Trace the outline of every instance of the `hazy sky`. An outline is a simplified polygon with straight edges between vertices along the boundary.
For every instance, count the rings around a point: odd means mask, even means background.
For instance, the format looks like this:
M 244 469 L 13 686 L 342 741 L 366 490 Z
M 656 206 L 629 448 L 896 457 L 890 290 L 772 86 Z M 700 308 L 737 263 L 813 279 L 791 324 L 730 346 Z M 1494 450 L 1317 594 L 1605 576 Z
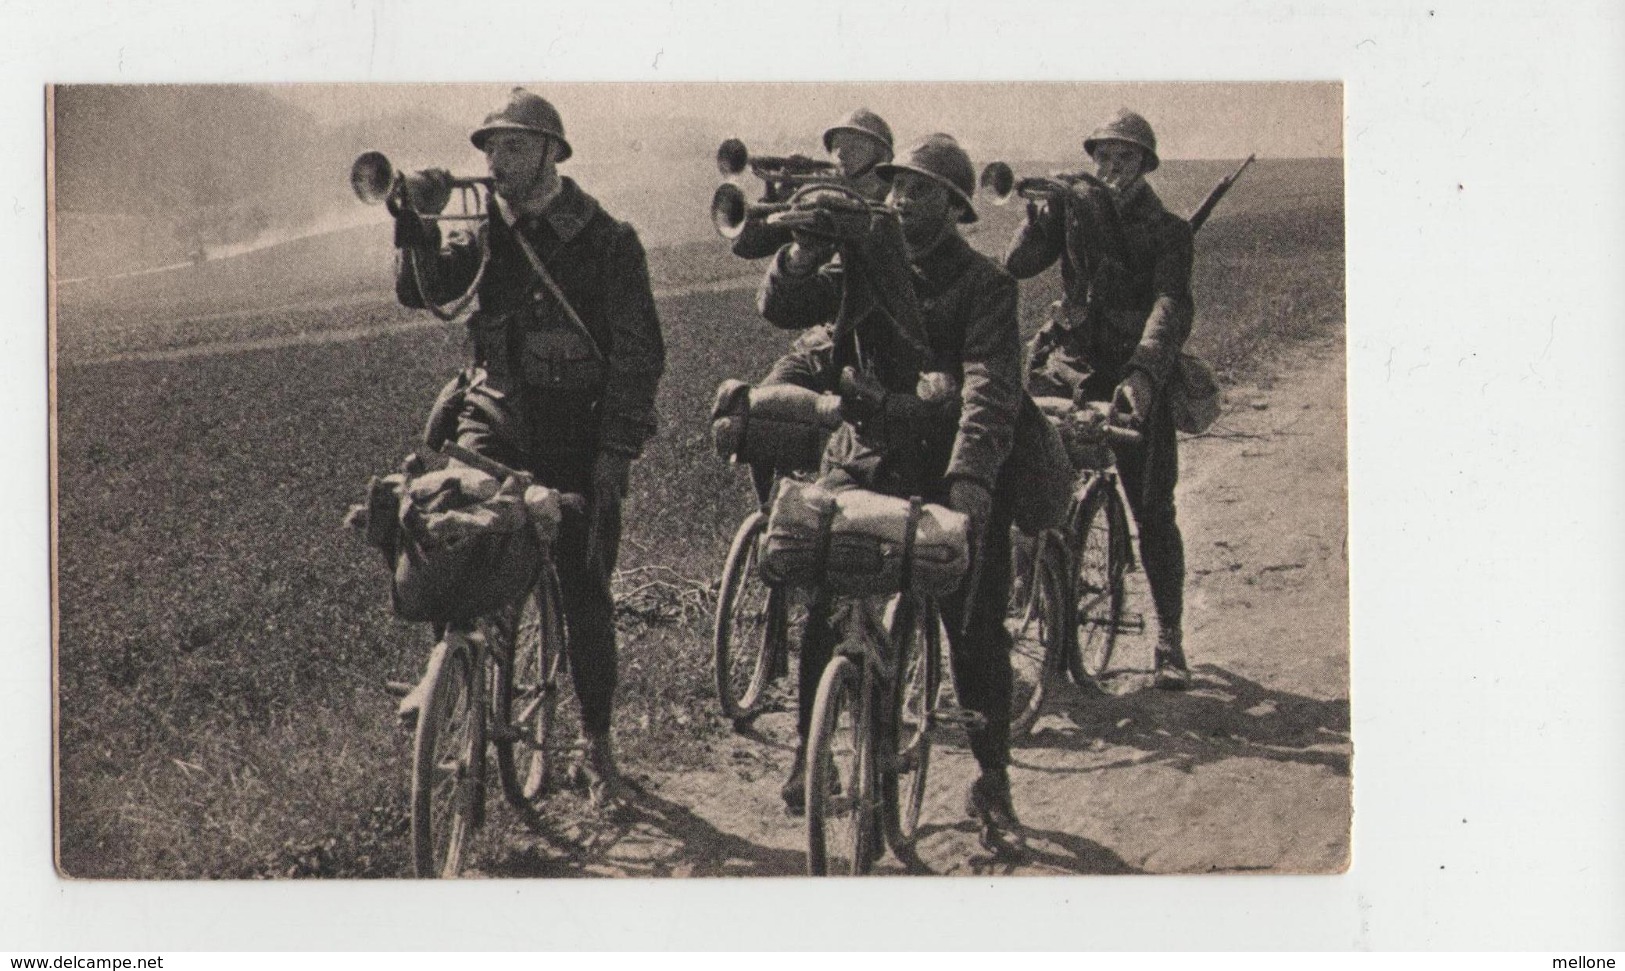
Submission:
M 1340 157 L 1342 153 L 1342 86 L 1334 82 L 1268 83 L 1120 83 L 786 84 L 689 83 L 565 84 L 544 82 L 525 85 L 553 101 L 563 114 L 568 135 L 581 155 L 636 139 L 641 119 L 689 117 L 752 143 L 786 132 L 808 152 L 816 151 L 819 132 L 851 108 L 862 105 L 878 111 L 891 124 L 900 148 L 936 130 L 956 134 L 977 160 L 996 157 L 1064 158 L 1080 151 L 1081 136 L 1120 105 L 1145 113 L 1157 131 L 1161 153 L 1168 158 L 1238 158 L 1255 152 L 1262 157 Z M 470 128 L 505 100 L 510 84 L 404 85 L 308 85 L 268 88 L 325 121 L 343 122 L 416 108 Z

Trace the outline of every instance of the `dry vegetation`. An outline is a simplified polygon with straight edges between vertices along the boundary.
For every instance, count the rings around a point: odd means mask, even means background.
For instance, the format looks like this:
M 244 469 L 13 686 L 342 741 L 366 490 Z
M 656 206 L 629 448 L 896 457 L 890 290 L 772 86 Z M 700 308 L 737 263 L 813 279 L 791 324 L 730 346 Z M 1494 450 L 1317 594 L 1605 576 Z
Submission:
M 405 315 L 388 305 L 376 241 L 361 247 L 365 259 L 336 260 L 333 239 L 201 268 L 189 286 L 153 276 L 64 293 L 58 383 L 60 856 L 65 872 L 83 877 L 401 876 L 409 869 L 404 832 L 408 742 L 396 729 L 384 681 L 414 677 L 429 634 L 391 617 L 377 559 L 338 524 L 369 475 L 390 468 L 413 443 L 424 408 L 464 355 L 459 334 L 441 326 L 356 341 L 143 364 L 75 364 L 113 351 L 360 325 Z M 616 724 L 624 766 L 635 772 L 703 764 L 728 730 L 711 695 L 706 606 L 730 534 L 750 504 L 746 482 L 711 456 L 706 412 L 719 379 L 759 374 L 787 339 L 756 319 L 747 289 L 663 300 L 670 368 L 661 393 L 663 430 L 635 471 L 621 582 L 622 680 Z M 1337 163 L 1261 163 L 1199 238 L 1197 349 L 1231 378 L 1261 373 L 1276 348 L 1300 340 L 1340 339 L 1343 319 L 1341 181 Z M 745 270 L 716 240 L 697 240 L 650 254 L 657 285 L 732 277 Z M 1173 209 L 1186 212 L 1224 167 L 1197 170 L 1163 192 Z M 1058 285 L 1053 273 L 1024 286 L 1023 325 L 1029 334 Z M 1016 213 L 990 209 L 974 239 L 985 251 L 1003 248 Z M 244 311 L 252 307 L 344 297 L 338 309 Z M 497 835 L 511 814 L 496 809 Z

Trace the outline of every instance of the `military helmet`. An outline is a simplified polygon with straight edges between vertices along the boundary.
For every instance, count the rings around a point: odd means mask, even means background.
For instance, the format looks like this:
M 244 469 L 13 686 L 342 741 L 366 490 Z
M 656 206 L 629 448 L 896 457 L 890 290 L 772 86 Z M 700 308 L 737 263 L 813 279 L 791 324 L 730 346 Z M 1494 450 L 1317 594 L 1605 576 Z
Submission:
M 975 189 L 975 177 L 971 160 L 965 151 L 951 135 L 937 132 L 909 150 L 901 160 L 876 166 L 875 173 L 889 182 L 898 171 L 909 171 L 924 175 L 949 188 L 963 203 L 964 210 L 959 219 L 960 223 L 975 223 L 978 217 L 972 206 L 971 195 Z
M 832 138 L 839 131 L 851 131 L 864 135 L 881 143 L 885 150 L 883 161 L 888 161 L 893 157 L 894 145 L 892 132 L 886 122 L 877 114 L 866 108 L 858 108 L 825 130 L 822 136 L 822 141 L 826 151 L 833 151 Z
M 1155 135 L 1151 126 L 1143 116 L 1127 109 L 1119 109 L 1110 119 L 1095 129 L 1083 142 L 1084 151 L 1092 157 L 1097 143 L 1112 140 L 1130 143 L 1142 149 L 1147 154 L 1143 172 L 1149 173 L 1159 166 Z
M 555 107 L 545 99 L 520 87 L 514 87 L 504 107 L 487 115 L 481 126 L 471 133 L 470 139 L 476 149 L 483 151 L 487 137 L 495 132 L 507 130 L 527 131 L 546 135 L 558 141 L 561 149 L 556 161 L 561 162 L 571 157 L 572 149 L 565 136 L 561 116 Z

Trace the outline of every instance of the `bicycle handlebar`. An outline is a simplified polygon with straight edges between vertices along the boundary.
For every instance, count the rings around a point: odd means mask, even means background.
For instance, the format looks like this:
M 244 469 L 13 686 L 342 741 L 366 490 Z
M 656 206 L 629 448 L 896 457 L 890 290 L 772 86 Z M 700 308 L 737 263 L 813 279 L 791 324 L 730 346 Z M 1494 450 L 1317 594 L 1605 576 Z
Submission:
M 448 440 L 440 447 L 440 452 L 446 456 L 501 480 L 519 478 L 528 484 L 535 478 L 530 473 L 515 469 L 482 455 L 455 442 Z M 589 505 L 585 495 L 560 491 L 560 505 L 566 511 L 578 514 L 586 513 Z
M 1102 438 L 1107 444 L 1117 446 L 1138 446 L 1143 440 L 1143 435 L 1139 430 L 1115 425 L 1103 425 L 1101 430 Z

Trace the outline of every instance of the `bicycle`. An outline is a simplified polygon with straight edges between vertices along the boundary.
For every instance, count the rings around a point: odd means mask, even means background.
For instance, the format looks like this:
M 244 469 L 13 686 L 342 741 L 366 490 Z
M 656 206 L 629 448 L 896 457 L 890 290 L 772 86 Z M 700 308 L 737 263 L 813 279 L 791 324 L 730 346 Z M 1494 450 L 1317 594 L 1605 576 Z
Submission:
M 1050 684 L 1064 672 L 1077 685 L 1097 685 L 1108 669 L 1119 632 L 1143 627 L 1143 621 L 1125 619 L 1126 575 L 1135 568 L 1129 524 L 1112 447 L 1138 444 L 1140 432 L 1113 423 L 1118 419 L 1104 404 L 1077 408 L 1067 401 L 1046 402 L 1044 411 L 1071 425 L 1065 430 L 1078 475 L 1063 527 L 1043 532 L 1034 544 L 1027 588 L 1014 591 L 1011 615 L 1017 631 L 1013 646 L 1012 737 L 1029 733 L 1041 712 Z M 1019 636 L 1036 624 L 1037 636 Z
M 759 549 L 778 484 L 784 478 L 802 479 L 816 474 L 826 438 L 833 426 L 818 422 L 818 393 L 790 385 L 772 385 L 756 388 L 731 380 L 719 388 L 719 404 L 713 409 L 714 421 L 724 414 L 743 417 L 735 438 L 718 442 L 719 454 L 750 469 L 756 509 L 741 522 L 731 542 L 720 579 L 713 628 L 713 665 L 717 694 L 724 714 L 740 729 L 766 708 L 766 690 L 773 681 L 788 676 L 792 632 L 797 625 L 792 593 L 765 582 L 758 571 Z M 744 411 L 724 412 L 726 400 Z
M 547 793 L 554 715 L 567 666 L 560 587 L 550 548 L 545 550 L 538 582 L 517 603 L 473 624 L 439 624 L 421 683 L 424 689 L 414 732 L 410 817 L 415 876 L 449 878 L 459 876 L 470 836 L 484 825 L 487 789 L 486 744 L 494 751 L 499 782 L 507 801 L 530 823 L 535 821 L 539 800 Z M 441 451 L 451 457 L 502 479 L 530 477 L 449 442 Z M 560 505 L 568 514 L 585 512 L 586 499 L 576 494 L 560 494 Z M 402 696 L 414 686 L 392 682 L 388 689 Z
M 759 547 L 766 529 L 776 476 L 755 466 L 751 468 L 759 507 L 746 516 L 734 534 L 721 574 L 713 626 L 713 664 L 718 698 L 724 714 L 740 728 L 764 709 L 766 688 L 775 680 L 787 675 L 790 637 L 790 592 L 765 581 L 758 571 Z
M 819 679 L 807 742 L 805 815 L 807 826 L 809 875 L 858 875 L 869 872 L 887 846 L 906 863 L 914 862 L 913 841 L 918 834 L 934 737 L 943 726 L 977 727 L 982 715 L 944 704 L 940 687 L 944 631 L 937 598 L 909 591 L 888 595 L 835 595 L 824 588 L 816 589 L 814 609 L 828 609 L 832 627 L 844 631 Z M 911 517 L 918 518 L 919 500 L 912 500 Z M 907 541 L 900 562 L 909 561 Z M 961 575 L 942 582 L 962 583 Z M 908 587 L 907 566 L 901 586 Z
M 1098 683 L 1108 670 L 1120 632 L 1143 629 L 1143 618 L 1125 619 L 1125 576 L 1136 569 L 1126 504 L 1112 448 L 1140 444 L 1140 432 L 1115 424 L 1119 418 L 1106 403 L 1090 403 L 1077 410 L 1083 420 L 1072 425 L 1085 447 L 1080 449 L 1077 481 L 1062 538 L 1068 553 L 1077 634 L 1067 646 L 1067 670 L 1077 684 Z

